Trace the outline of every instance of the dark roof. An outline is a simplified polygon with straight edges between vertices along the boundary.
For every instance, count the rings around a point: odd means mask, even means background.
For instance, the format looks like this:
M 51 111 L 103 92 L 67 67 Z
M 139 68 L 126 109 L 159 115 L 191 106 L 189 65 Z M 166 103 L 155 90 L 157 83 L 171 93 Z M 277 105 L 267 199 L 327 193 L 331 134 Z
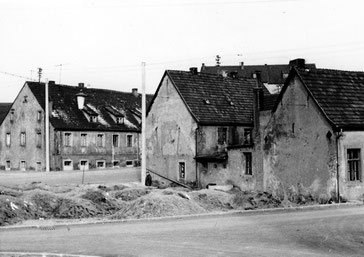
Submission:
M 264 102 L 263 106 L 262 111 L 272 110 L 274 106 L 276 101 L 278 98 L 279 94 L 272 94 L 268 95 L 264 94 Z
M 253 125 L 253 88 L 257 85 L 255 79 L 232 78 L 223 76 L 203 73 L 194 74 L 186 71 L 179 71 L 167 70 L 162 79 L 168 75 L 192 115 L 199 124 L 209 124 L 213 125 L 224 124 L 228 124 Z M 160 85 L 154 97 L 157 97 Z
M 86 94 L 85 106 L 84 110 L 79 110 L 77 105 L 76 94 L 81 92 L 81 88 L 72 86 L 53 84 L 49 84 L 49 93 L 52 104 L 52 111 L 50 121 L 53 126 L 57 129 L 64 130 L 92 130 L 129 131 L 140 131 L 140 126 L 138 121 L 133 114 L 140 112 L 141 106 L 141 95 L 136 97 L 132 92 L 129 93 L 111 90 L 90 88 L 83 88 L 82 92 Z M 45 104 L 45 90 L 44 83 L 32 82 L 26 82 L 44 110 Z M 114 113 L 125 113 L 125 122 L 122 124 L 117 124 L 110 112 L 110 108 L 114 109 Z M 84 112 L 86 112 L 88 115 L 97 116 L 98 120 L 96 123 L 89 122 Z M 147 103 L 152 97 L 152 95 L 147 95 Z
M 223 72 L 229 73 L 233 72 L 237 72 L 239 77 L 249 78 L 253 78 L 253 74 L 257 71 L 261 71 L 261 80 L 263 83 L 274 84 L 283 84 L 285 79 L 284 74 L 288 74 L 292 65 L 286 64 L 278 64 L 270 65 L 264 64 L 266 65 L 248 65 L 226 66 L 207 66 L 203 65 L 201 68 L 201 72 L 205 73 L 216 74 L 220 74 Z M 312 69 L 316 68 L 315 64 L 305 64 L 305 68 Z
M 12 105 L 12 103 L 0 103 L 0 124 L 2 123 L 10 109 Z
M 313 97 L 324 114 L 333 125 L 339 128 L 348 129 L 364 129 L 364 72 L 358 72 L 322 69 L 304 70 L 292 69 L 290 76 L 298 75 L 301 80 Z M 282 91 L 280 97 L 281 98 L 288 84 L 288 80 Z

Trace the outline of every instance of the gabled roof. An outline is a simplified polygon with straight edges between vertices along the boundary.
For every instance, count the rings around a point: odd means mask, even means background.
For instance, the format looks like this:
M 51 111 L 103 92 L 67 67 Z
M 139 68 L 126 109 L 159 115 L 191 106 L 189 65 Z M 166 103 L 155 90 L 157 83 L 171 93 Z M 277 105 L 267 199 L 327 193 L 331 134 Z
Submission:
M 2 124 L 2 123 L 10 109 L 12 105 L 12 103 L 0 103 L 0 124 Z
M 140 125 L 132 112 L 136 112 L 141 109 L 141 95 L 136 97 L 133 93 L 129 93 L 111 90 L 90 88 L 83 88 L 82 92 L 86 93 L 85 110 L 79 110 L 77 105 L 76 94 L 80 92 L 82 88 L 72 86 L 53 84 L 49 84 L 49 93 L 52 104 L 52 110 L 50 120 L 55 129 L 66 130 L 72 130 L 125 131 L 140 131 Z M 39 103 L 44 110 L 45 107 L 45 84 L 36 82 L 26 82 Z M 112 108 L 116 111 L 125 113 L 124 124 L 117 124 L 106 107 Z M 88 121 L 84 113 L 85 112 L 89 115 L 98 115 L 98 121 L 94 123 Z M 151 99 L 152 95 L 147 95 L 147 103 Z
M 167 70 L 163 76 L 154 98 L 157 97 L 159 89 L 165 76 L 169 77 L 196 122 L 202 125 L 210 125 L 229 124 L 253 126 L 253 89 L 257 84 L 255 79 L 234 78 L 211 74 L 201 73 L 194 74 L 193 72 L 183 71 Z M 152 106 L 154 99 L 153 99 L 149 108 Z
M 283 84 L 285 79 L 284 74 L 288 74 L 290 70 L 291 66 L 290 64 L 276 64 L 270 65 L 264 64 L 266 65 L 247 65 L 225 66 L 207 66 L 203 65 L 201 68 L 201 72 L 205 73 L 216 74 L 220 74 L 223 72 L 229 73 L 233 72 L 237 72 L 239 77 L 249 78 L 253 78 L 253 74 L 257 71 L 261 71 L 261 82 L 269 84 Z M 316 68 L 315 64 L 305 64 L 305 68 L 312 69 Z
M 349 130 L 364 129 L 364 72 L 345 71 L 324 69 L 300 70 L 293 68 L 279 97 L 280 101 L 290 81 L 294 76 L 298 76 L 301 81 L 331 124 L 335 127 Z M 279 101 L 277 102 L 273 111 L 276 109 Z

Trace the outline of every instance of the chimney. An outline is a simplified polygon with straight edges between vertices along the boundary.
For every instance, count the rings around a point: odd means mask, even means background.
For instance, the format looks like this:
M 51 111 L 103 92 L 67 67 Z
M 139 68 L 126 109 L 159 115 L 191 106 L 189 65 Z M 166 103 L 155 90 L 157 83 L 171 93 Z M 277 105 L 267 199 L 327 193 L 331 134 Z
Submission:
M 205 69 L 205 63 L 203 63 L 202 62 L 201 71 L 204 71 Z
M 298 59 L 290 60 L 289 65 L 291 67 L 295 67 L 301 69 L 305 69 L 305 59 L 301 58 L 296 58 Z
M 244 70 L 244 62 L 240 62 L 240 66 L 241 70 Z
M 132 94 L 136 97 L 140 96 L 139 95 L 138 92 L 138 88 L 132 88 Z
M 189 69 L 191 74 L 196 75 L 198 74 L 198 68 L 196 67 L 192 67 Z
M 55 81 L 51 80 L 47 83 L 50 85 L 55 85 Z
M 76 94 L 78 109 L 81 110 L 84 108 L 85 99 L 87 95 L 83 92 L 82 88 L 80 92 Z
M 78 87 L 80 88 L 84 88 L 84 83 L 78 83 Z

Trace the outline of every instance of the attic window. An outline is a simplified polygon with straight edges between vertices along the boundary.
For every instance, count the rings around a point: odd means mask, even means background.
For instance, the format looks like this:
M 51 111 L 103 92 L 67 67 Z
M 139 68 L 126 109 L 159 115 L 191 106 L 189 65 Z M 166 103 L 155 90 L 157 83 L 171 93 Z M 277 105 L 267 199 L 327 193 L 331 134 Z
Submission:
M 93 123 L 97 123 L 98 121 L 98 117 L 96 115 L 92 115 L 91 117 L 90 115 L 90 122 Z
M 116 123 L 119 124 L 123 124 L 124 122 L 124 118 L 122 117 L 116 117 Z
M 208 104 L 207 105 L 211 104 L 209 99 L 203 99 L 204 104 Z

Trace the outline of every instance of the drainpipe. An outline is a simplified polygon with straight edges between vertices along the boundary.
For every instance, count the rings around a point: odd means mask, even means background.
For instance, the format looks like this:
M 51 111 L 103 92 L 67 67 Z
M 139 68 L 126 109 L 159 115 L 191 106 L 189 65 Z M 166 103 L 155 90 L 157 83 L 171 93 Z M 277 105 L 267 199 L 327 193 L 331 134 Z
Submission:
M 198 126 L 195 130 L 195 155 L 197 158 L 198 144 L 197 146 L 198 138 L 198 134 L 199 128 Z M 196 179 L 196 185 L 199 189 L 200 186 L 199 184 L 198 171 L 198 163 L 196 157 L 195 159 L 195 163 Z
M 45 156 L 46 168 L 46 172 L 50 172 L 50 154 L 49 143 L 50 145 L 49 124 L 49 84 L 48 79 L 46 79 L 45 84 L 45 138 Z
M 343 131 L 344 130 L 340 129 L 340 132 L 337 132 L 336 139 L 336 151 L 337 171 L 336 177 L 337 179 L 337 195 L 338 203 L 340 203 L 340 196 L 339 181 L 340 177 L 339 172 L 339 141 L 340 137 L 342 137 L 342 133 Z

